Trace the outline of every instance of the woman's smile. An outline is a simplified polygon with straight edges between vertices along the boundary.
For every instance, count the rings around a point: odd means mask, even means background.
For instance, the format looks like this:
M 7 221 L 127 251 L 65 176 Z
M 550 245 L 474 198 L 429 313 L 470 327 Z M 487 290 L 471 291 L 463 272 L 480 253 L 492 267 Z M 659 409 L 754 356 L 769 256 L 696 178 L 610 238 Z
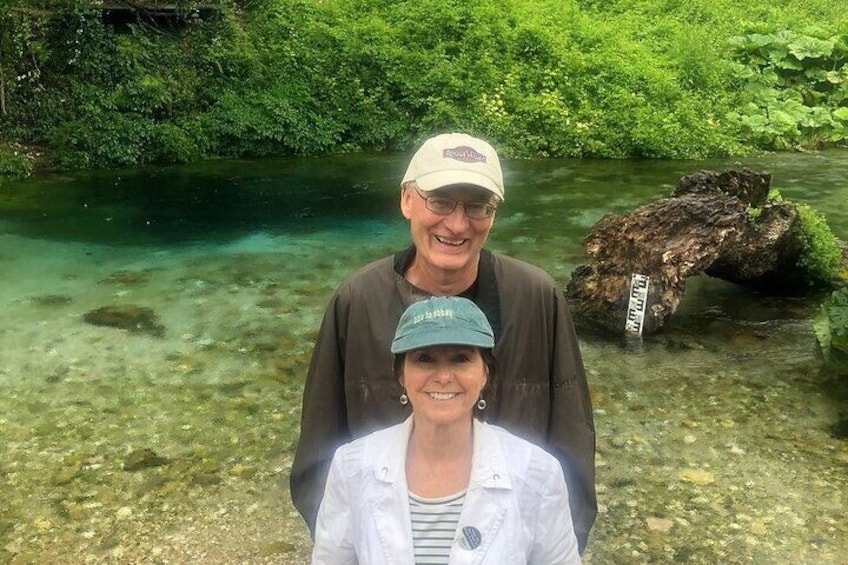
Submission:
M 427 394 L 431 399 L 439 401 L 451 400 L 455 398 L 462 393 L 456 392 L 428 392 L 424 394 Z

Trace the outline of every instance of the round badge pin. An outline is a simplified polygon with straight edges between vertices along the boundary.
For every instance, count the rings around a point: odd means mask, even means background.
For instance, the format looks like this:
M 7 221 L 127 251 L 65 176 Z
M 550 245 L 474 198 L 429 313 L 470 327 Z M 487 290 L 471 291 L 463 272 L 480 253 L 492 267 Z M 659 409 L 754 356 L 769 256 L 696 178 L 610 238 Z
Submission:
M 480 546 L 482 539 L 481 532 L 476 527 L 470 526 L 466 526 L 461 529 L 462 536 L 459 541 L 459 545 L 464 549 L 471 550 L 475 549 Z

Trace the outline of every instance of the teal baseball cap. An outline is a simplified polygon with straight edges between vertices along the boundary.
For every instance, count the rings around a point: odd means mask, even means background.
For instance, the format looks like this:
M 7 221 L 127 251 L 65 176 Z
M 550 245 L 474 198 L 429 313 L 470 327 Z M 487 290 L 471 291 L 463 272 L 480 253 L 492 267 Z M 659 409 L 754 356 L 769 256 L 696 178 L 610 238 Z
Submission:
M 410 305 L 404 312 L 399 321 L 391 347 L 391 353 L 396 354 L 439 345 L 462 345 L 486 348 L 494 348 L 494 334 L 491 326 L 485 315 L 473 301 L 459 297 L 433 297 Z

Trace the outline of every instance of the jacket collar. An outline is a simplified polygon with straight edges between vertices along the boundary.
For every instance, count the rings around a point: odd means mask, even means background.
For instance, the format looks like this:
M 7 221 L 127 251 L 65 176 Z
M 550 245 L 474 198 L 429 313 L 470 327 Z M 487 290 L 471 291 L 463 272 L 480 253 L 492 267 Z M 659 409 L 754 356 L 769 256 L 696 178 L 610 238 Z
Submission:
M 473 418 L 473 444 L 472 467 L 469 488 L 473 485 L 479 485 L 485 488 L 512 489 L 512 486 L 504 453 L 496 433 L 491 426 Z M 399 479 L 406 488 L 405 465 L 408 442 L 413 426 L 413 419 L 410 415 L 403 423 L 386 430 L 389 435 L 375 458 L 373 470 L 376 479 L 382 483 L 393 484 Z
M 475 289 L 472 295 L 464 296 L 474 302 L 486 315 L 493 329 L 496 344 L 501 334 L 502 330 L 499 287 L 495 272 L 493 253 L 483 248 L 481 252 L 477 279 L 474 285 Z M 416 253 L 415 245 L 411 245 L 406 249 L 395 254 L 393 258 L 393 269 L 400 279 L 405 282 L 404 273 L 411 263 Z M 402 301 L 405 307 L 417 300 L 425 298 L 430 295 L 407 282 L 400 287 Z
M 386 430 L 388 436 L 374 460 L 373 472 L 378 481 L 392 485 L 398 480 L 402 481 L 404 488 L 406 487 L 405 474 L 405 465 L 408 442 L 412 429 L 412 416 L 410 415 L 405 421 Z
M 512 489 L 512 486 L 504 453 L 496 433 L 491 426 L 478 420 L 473 419 L 474 439 L 472 462 L 472 473 L 469 486 L 479 484 L 485 488 L 506 489 Z

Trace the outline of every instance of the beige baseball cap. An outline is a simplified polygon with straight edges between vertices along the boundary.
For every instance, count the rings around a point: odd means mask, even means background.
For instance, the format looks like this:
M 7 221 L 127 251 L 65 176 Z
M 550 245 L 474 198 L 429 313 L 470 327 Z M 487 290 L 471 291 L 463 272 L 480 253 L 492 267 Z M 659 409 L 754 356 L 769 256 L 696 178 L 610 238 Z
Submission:
M 499 200 L 504 201 L 504 189 L 503 176 L 499 159 L 495 150 L 490 144 L 482 140 L 463 133 L 448 133 L 434 136 L 425 141 L 412 158 L 401 183 L 403 185 L 413 180 L 421 190 L 427 192 L 451 185 L 466 184 L 478 186 L 495 194 Z

